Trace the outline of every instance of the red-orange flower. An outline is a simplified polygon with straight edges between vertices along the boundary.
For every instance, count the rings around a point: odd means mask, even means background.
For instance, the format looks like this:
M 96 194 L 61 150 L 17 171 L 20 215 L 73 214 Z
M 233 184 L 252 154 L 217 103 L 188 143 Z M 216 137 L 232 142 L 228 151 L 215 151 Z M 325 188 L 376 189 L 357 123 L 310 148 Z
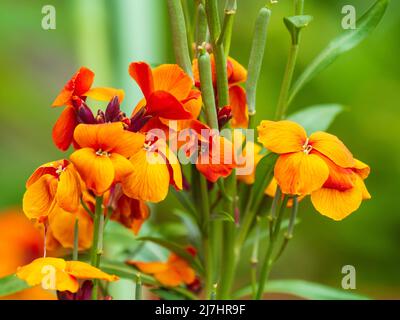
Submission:
M 152 274 L 160 283 L 166 286 L 173 287 L 183 284 L 189 285 L 195 281 L 195 272 L 190 266 L 187 261 L 182 258 L 175 253 L 171 253 L 167 261 L 165 262 L 147 262 L 131 261 L 127 261 L 127 263 L 136 267 L 141 271 L 148 274 Z
M 73 136 L 74 128 L 78 125 L 79 121 L 78 113 L 80 108 L 82 108 L 86 111 L 90 110 L 83 104 L 87 97 L 103 101 L 110 101 L 113 97 L 118 96 L 119 102 L 123 102 L 124 94 L 123 90 L 105 87 L 91 88 L 94 80 L 94 73 L 86 67 L 81 67 L 66 84 L 58 96 L 57 96 L 52 105 L 53 107 L 66 106 L 53 128 L 53 140 L 57 147 L 63 151 L 67 150 L 70 145 L 73 141 Z
M 141 141 L 141 135 L 125 130 L 121 122 L 114 123 L 98 124 L 91 125 L 81 124 L 76 127 L 74 134 L 74 138 L 78 146 L 81 148 L 73 153 L 70 158 L 88 188 L 98 195 L 101 195 L 111 187 L 114 182 L 119 182 L 135 170 L 131 163 L 127 158 L 136 152 Z
M 159 121 L 165 119 L 177 120 L 197 118 L 200 112 L 202 102 L 200 92 L 196 89 L 192 89 L 193 84 L 192 80 L 178 65 L 172 64 L 164 64 L 152 69 L 146 62 L 132 62 L 129 67 L 129 73 L 139 86 L 144 96 L 143 100 L 139 102 L 132 115 L 134 119 L 140 114 L 140 121 L 132 121 L 131 126 L 133 131 L 139 131 L 147 122 L 147 127 L 159 127 Z
M 31 219 L 41 219 L 45 218 L 49 215 L 56 205 L 61 208 L 70 212 L 74 212 L 78 209 L 81 192 L 80 178 L 75 169 L 67 160 L 59 160 L 42 165 L 31 175 L 26 184 L 27 189 L 24 195 L 23 202 L 23 209 L 27 217 Z

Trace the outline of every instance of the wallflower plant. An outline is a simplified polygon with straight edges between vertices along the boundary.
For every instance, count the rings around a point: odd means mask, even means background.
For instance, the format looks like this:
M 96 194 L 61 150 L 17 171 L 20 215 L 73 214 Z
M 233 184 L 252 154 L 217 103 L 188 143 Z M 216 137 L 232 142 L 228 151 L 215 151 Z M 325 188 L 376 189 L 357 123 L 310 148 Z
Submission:
M 137 299 L 145 287 L 161 298 L 170 297 L 192 299 L 228 299 L 250 297 L 260 300 L 268 290 L 269 272 L 292 238 L 301 204 L 309 196 L 315 211 L 338 222 L 354 213 L 370 195 L 365 184 L 371 168 L 355 157 L 347 146 L 336 136 L 325 131 L 342 108 L 321 105 L 306 108 L 291 115 L 288 111 L 298 92 L 341 54 L 356 46 L 377 26 L 387 8 L 388 0 L 377 0 L 357 23 L 357 29 L 346 31 L 335 39 L 293 80 L 301 39 L 306 28 L 312 27 L 312 17 L 305 14 L 305 0 L 293 0 L 295 15 L 284 18 L 284 24 L 289 32 L 291 45 L 274 119 L 265 119 L 256 124 L 256 108 L 272 108 L 256 98 L 256 91 L 266 44 L 268 24 L 276 1 L 271 1 L 258 11 L 249 60 L 241 63 L 229 55 L 233 23 L 237 7 L 236 0 L 227 0 L 223 17 L 219 13 L 217 0 L 193 0 L 193 16 L 182 9 L 181 0 L 167 0 L 177 64 L 162 64 L 154 68 L 144 61 L 130 62 L 127 71 L 144 95 L 128 116 L 121 109 L 125 92 L 109 87 L 92 87 L 95 73 L 82 66 L 67 83 L 52 105 L 64 108 L 53 129 L 52 136 L 55 146 L 63 151 L 71 150 L 65 158 L 40 165 L 27 181 L 22 209 L 44 236 L 43 256 L 17 269 L 16 276 L 6 278 L 11 288 L 23 280 L 30 286 L 43 285 L 44 270 L 54 270 L 54 280 L 46 289 L 55 290 L 61 299 L 108 299 L 110 294 L 102 283 L 127 278 L 136 282 Z M 179 216 L 187 231 L 184 238 L 172 233 L 156 232 L 167 228 L 165 220 L 154 218 L 155 207 L 169 195 L 174 195 L 178 201 L 176 211 L 163 218 L 172 220 Z M 107 251 L 108 231 L 116 225 L 125 227 L 132 236 L 124 255 L 117 256 Z M 144 258 L 150 245 L 169 250 L 169 259 Z M 96 100 L 107 101 L 107 107 L 94 113 L 91 105 Z M 308 116 L 318 114 L 325 118 L 309 123 Z M 248 283 L 240 289 L 235 280 L 239 276 Z M 312 212 L 304 212 L 302 223 L 307 223 L 307 216 Z M 302 297 L 302 291 L 292 292 Z M 245 253 L 252 251 L 250 260 Z M 195 39 L 193 43 L 187 43 L 187 39 Z

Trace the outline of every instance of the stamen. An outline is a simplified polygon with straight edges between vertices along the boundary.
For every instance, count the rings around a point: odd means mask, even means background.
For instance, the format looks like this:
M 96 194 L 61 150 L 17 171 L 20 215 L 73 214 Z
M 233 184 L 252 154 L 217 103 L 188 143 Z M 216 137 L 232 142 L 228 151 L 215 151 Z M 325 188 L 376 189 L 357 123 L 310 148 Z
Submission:
M 110 155 L 110 153 L 106 151 L 104 151 L 101 149 L 99 149 L 96 153 L 96 155 L 101 156 L 105 156 L 109 157 Z
M 307 138 L 303 146 L 302 145 L 303 151 L 305 154 L 309 154 L 313 148 L 312 145 L 307 144 L 309 143 L 309 139 Z

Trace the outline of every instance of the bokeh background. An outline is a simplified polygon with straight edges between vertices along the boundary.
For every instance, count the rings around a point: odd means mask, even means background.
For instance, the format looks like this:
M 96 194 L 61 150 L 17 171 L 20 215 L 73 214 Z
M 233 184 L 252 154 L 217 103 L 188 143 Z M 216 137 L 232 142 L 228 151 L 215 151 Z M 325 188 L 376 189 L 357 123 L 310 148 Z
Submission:
M 96 72 L 95 85 L 124 88 L 127 96 L 123 106 L 126 111 L 130 111 L 140 97 L 139 89 L 128 76 L 127 68 L 130 61 L 145 60 L 154 65 L 173 61 L 172 46 L 165 0 L 120 0 L 116 1 L 96 0 L 34 0 L 1 0 L 0 8 L 0 212 L 20 207 L 26 179 L 38 165 L 64 156 L 52 145 L 51 128 L 62 110 L 50 108 L 51 103 L 64 84 L 82 64 Z M 316 213 L 307 200 L 302 202 L 301 215 L 302 221 L 295 231 L 295 239 L 273 271 L 273 278 L 300 278 L 340 288 L 342 265 L 354 265 L 357 272 L 357 292 L 377 298 L 400 298 L 400 200 L 400 103 L 400 1 L 392 1 L 382 22 L 371 36 L 358 47 L 340 58 L 336 63 L 306 86 L 291 107 L 291 112 L 306 106 L 322 103 L 340 103 L 348 107 L 348 111 L 338 117 L 330 130 L 344 141 L 356 156 L 371 166 L 372 172 L 366 183 L 373 199 L 365 203 L 358 211 L 341 222 L 334 222 Z M 292 1 L 282 0 L 273 9 L 263 70 L 258 89 L 258 120 L 272 117 L 276 103 L 289 46 L 289 36 L 282 22 L 283 16 L 293 14 Z M 374 2 L 363 0 L 336 0 L 332 1 L 306 0 L 306 13 L 314 16 L 314 20 L 303 34 L 297 71 L 303 69 L 331 38 L 341 32 L 342 6 L 353 3 L 359 16 Z M 245 66 L 247 65 L 254 22 L 258 11 L 265 2 L 257 0 L 238 0 L 238 10 L 234 26 L 231 55 Z M 56 30 L 46 30 L 41 27 L 42 7 L 48 3 L 56 7 Z M 157 211 L 158 216 L 167 220 L 172 200 L 167 200 Z

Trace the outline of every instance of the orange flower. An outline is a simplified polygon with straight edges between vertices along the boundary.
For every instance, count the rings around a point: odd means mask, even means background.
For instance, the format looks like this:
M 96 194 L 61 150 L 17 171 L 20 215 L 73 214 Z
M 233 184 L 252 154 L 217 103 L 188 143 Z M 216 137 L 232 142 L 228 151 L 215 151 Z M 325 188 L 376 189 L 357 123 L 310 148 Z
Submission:
M 227 73 L 229 89 L 230 106 L 232 115 L 231 127 L 236 128 L 247 128 L 248 124 L 247 106 L 245 90 L 238 84 L 240 84 L 245 82 L 247 78 L 247 71 L 244 67 L 231 57 L 227 57 Z M 194 59 L 192 67 L 196 86 L 200 88 L 200 80 L 197 59 Z M 216 85 L 216 74 L 214 54 L 210 54 L 212 73 L 214 88 Z
M 123 90 L 105 87 L 99 88 L 91 88 L 94 78 L 94 73 L 87 68 L 81 67 L 66 84 L 58 96 L 57 96 L 52 105 L 53 107 L 66 106 L 53 128 L 53 140 L 57 147 L 63 151 L 67 150 L 73 140 L 73 136 L 74 128 L 79 124 L 78 115 L 79 109 L 83 104 L 87 97 L 103 101 L 109 101 L 115 96 L 119 97 L 119 102 L 123 102 L 124 94 Z
M 320 213 L 335 220 L 341 220 L 359 208 L 362 200 L 371 198 L 363 181 L 368 175 L 370 170 L 367 165 L 354 158 L 350 152 L 337 137 L 323 132 L 315 132 L 308 139 L 304 130 L 300 125 L 290 121 L 262 121 L 258 129 L 260 142 L 271 151 L 280 154 L 275 166 L 274 175 L 277 183 L 284 194 L 304 196 L 310 194 L 313 205 Z M 266 192 L 270 191 L 274 187 L 270 185 Z
M 23 198 L 23 209 L 27 217 L 31 219 L 37 219 L 41 220 L 47 217 L 56 205 L 65 210 L 70 212 L 74 212 L 78 209 L 81 192 L 80 179 L 74 167 L 66 160 L 59 160 L 42 165 L 31 175 L 26 184 L 27 189 Z
M 182 190 L 182 174 L 180 165 L 176 156 L 168 147 L 165 141 L 161 139 L 153 142 L 152 139 L 146 140 L 146 135 L 138 133 L 140 140 L 137 150 L 129 159 L 134 169 L 128 177 L 122 181 L 123 193 L 131 198 L 146 201 L 159 202 L 165 199 L 168 193 L 170 183 L 178 190 Z
M 322 157 L 324 156 L 332 160 L 335 164 L 344 168 L 349 168 L 353 166 L 355 162 L 351 153 L 337 137 L 323 132 L 315 132 L 308 139 L 304 129 L 299 125 L 291 121 L 262 121 L 258 129 L 258 140 L 269 150 L 280 155 L 275 166 L 274 175 L 284 194 L 297 195 L 306 195 L 321 188 L 329 176 L 329 170 L 328 166 Z
M 172 64 L 164 64 L 152 69 L 146 62 L 132 62 L 129 67 L 129 73 L 139 86 L 144 96 L 143 100 L 139 102 L 134 111 L 132 116 L 140 115 L 140 125 L 138 128 L 138 122 L 134 120 L 131 124 L 133 131 L 137 131 L 143 127 L 146 121 L 150 122 L 146 125 L 151 127 L 158 126 L 157 121 L 165 119 L 179 120 L 186 119 L 197 118 L 200 113 L 202 102 L 200 92 L 196 89 L 192 89 L 193 83 L 191 79 L 178 65 Z M 150 123 L 157 122 L 153 125 Z
M 88 188 L 100 196 L 111 187 L 114 182 L 119 182 L 124 178 L 134 171 L 134 166 L 126 159 L 138 150 L 141 140 L 141 135 L 124 130 L 122 122 L 114 122 L 116 123 L 97 124 L 91 125 L 81 124 L 76 127 L 74 134 L 74 138 L 81 149 L 74 152 L 70 158 Z
M 119 279 L 117 276 L 108 274 L 86 263 L 78 261 L 67 261 L 57 258 L 40 258 L 35 260 L 31 263 L 22 267 L 18 268 L 17 275 L 20 279 L 25 280 L 29 285 L 34 286 L 42 284 L 46 286 L 45 289 L 63 291 L 69 291 L 73 293 L 77 292 L 79 288 L 78 279 L 97 279 L 109 281 L 115 281 Z M 51 279 L 53 275 L 55 279 Z
M 131 261 L 127 261 L 128 264 L 137 267 L 141 271 L 147 274 L 153 275 L 162 285 L 171 287 L 175 287 L 184 284 L 189 285 L 195 281 L 195 272 L 190 266 L 187 261 L 182 258 L 174 253 L 171 253 L 167 261 L 165 262 L 147 262 Z

